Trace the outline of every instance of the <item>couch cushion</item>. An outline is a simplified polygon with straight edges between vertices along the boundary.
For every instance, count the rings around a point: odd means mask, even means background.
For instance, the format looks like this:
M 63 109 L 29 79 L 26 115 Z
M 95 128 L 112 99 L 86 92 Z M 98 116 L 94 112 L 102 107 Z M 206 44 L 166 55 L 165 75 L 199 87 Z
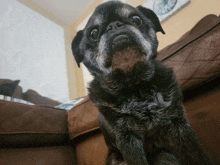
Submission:
M 0 164 L 3 165 L 76 165 L 75 153 L 74 149 L 70 146 L 53 146 L 49 147 L 29 148 L 14 148 L 0 149 Z
M 188 100 L 186 100 L 184 104 L 186 108 L 186 113 L 189 121 L 192 128 L 197 134 L 205 147 L 209 148 L 211 151 L 219 155 L 220 157 L 220 100 L 219 102 L 220 96 L 220 84 L 218 84 L 218 88 L 216 88 L 211 91 L 210 90 L 194 97 Z M 204 88 L 206 87 L 201 87 L 197 89 L 195 90 L 201 90 L 200 88 Z M 217 81 L 220 82 L 220 79 Z
M 76 147 L 76 154 L 78 165 L 106 165 L 106 158 L 108 151 L 103 135 L 100 133 L 96 132 L 96 134 L 91 135 L 85 140 L 80 140 Z
M 51 99 L 50 99 L 46 97 L 42 96 L 35 91 L 33 90 L 28 89 L 30 90 L 26 90 L 28 91 L 24 93 L 23 96 L 24 100 L 28 101 L 35 104 L 49 106 L 56 106 L 62 103 L 59 102 Z
M 28 105 L 20 103 L 0 100 L 0 147 L 11 146 L 22 146 L 47 144 L 60 143 L 66 142 L 68 139 L 67 116 L 67 111 L 65 110 L 56 109 L 51 107 L 34 105 Z
M 173 68 L 178 80 L 179 84 L 183 90 L 198 84 L 206 81 L 220 75 L 220 32 L 220 17 L 213 15 L 208 15 L 201 20 L 189 31 L 178 40 L 174 43 L 168 46 L 159 52 L 157 59 L 163 61 L 163 63 Z
M 18 88 L 18 83 L 19 85 L 20 80 L 16 80 L 14 81 L 6 79 L 0 79 L 0 94 L 3 95 L 9 96 L 13 96 L 15 92 L 17 93 L 15 94 L 21 96 L 20 94 L 20 90 L 16 91 L 16 89 Z

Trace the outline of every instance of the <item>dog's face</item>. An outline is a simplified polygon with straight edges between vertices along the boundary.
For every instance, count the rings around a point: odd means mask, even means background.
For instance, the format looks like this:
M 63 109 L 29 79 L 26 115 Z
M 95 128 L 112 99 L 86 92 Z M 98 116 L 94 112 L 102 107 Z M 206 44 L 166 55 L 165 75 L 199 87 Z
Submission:
M 164 33 L 164 32 L 157 17 L 154 12 L 150 10 L 140 6 L 136 8 L 126 4 L 120 2 L 112 1 L 111 2 L 107 2 L 98 6 L 93 14 L 89 20 L 85 28 L 77 33 L 72 43 L 72 48 L 75 59 L 79 67 L 81 62 L 86 66 L 93 75 L 106 75 L 110 73 L 117 68 L 125 70 L 139 61 L 144 61 L 146 62 L 156 58 L 158 42 L 156 36 L 156 32 L 160 31 L 160 32 Z

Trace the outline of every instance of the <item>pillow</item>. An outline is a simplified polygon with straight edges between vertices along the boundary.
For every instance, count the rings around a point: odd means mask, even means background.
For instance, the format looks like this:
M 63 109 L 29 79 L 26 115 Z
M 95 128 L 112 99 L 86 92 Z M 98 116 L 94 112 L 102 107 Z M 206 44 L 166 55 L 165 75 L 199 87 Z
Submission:
M 9 79 L 8 81 L 6 80 L 4 81 L 3 79 L 0 83 L 0 94 L 8 96 L 12 96 L 14 93 L 20 81 L 21 80 L 10 81 Z
M 56 106 L 62 103 L 60 103 L 60 102 L 52 100 L 52 99 L 42 96 L 40 94 L 33 90 L 29 89 L 30 90 L 26 90 L 28 91 L 24 93 L 23 96 L 24 100 L 25 100 L 38 105 L 50 106 L 51 107 Z
M 63 104 L 62 104 L 54 107 L 60 109 L 64 109 L 68 111 L 70 110 L 76 105 L 80 102 L 84 100 L 84 98 L 80 98 L 73 100 Z
M 53 107 L 57 109 L 62 109 L 68 111 L 72 109 L 73 107 L 85 99 L 83 98 L 79 98 L 74 100 L 73 100 L 63 104 L 61 104 L 60 105 Z M 32 103 L 25 100 L 14 98 L 9 96 L 1 95 L 0 96 L 0 100 L 9 101 L 11 101 L 25 104 L 30 105 L 36 105 Z
M 34 105 L 34 104 L 24 100 L 11 97 L 10 96 L 0 95 L 0 100 L 9 101 L 11 101 L 25 104 L 30 105 Z

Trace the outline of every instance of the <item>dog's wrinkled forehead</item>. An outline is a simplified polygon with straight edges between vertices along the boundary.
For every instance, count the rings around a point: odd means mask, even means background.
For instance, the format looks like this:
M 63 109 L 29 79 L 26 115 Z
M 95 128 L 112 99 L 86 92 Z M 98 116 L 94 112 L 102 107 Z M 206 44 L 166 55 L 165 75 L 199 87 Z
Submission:
M 91 24 L 95 25 L 99 25 L 103 23 L 104 22 L 110 22 L 114 21 L 114 19 L 118 18 L 116 19 L 122 18 L 120 19 L 127 18 L 133 11 L 137 11 L 136 8 L 133 7 L 129 5 L 119 2 L 113 2 L 111 3 L 107 3 L 101 4 L 101 5 L 97 7 L 92 16 L 88 22 L 88 25 L 92 25 Z

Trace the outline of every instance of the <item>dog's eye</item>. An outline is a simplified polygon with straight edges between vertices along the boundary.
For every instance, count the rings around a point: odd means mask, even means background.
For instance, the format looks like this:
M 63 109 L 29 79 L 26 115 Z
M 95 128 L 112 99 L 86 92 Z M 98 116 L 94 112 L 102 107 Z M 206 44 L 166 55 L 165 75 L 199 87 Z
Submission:
M 131 22 L 132 22 L 137 26 L 139 27 L 142 23 L 142 21 L 140 17 L 138 16 L 133 16 L 130 18 Z
M 90 37 L 94 40 L 96 40 L 98 38 L 99 30 L 97 29 L 93 29 L 90 34 Z

